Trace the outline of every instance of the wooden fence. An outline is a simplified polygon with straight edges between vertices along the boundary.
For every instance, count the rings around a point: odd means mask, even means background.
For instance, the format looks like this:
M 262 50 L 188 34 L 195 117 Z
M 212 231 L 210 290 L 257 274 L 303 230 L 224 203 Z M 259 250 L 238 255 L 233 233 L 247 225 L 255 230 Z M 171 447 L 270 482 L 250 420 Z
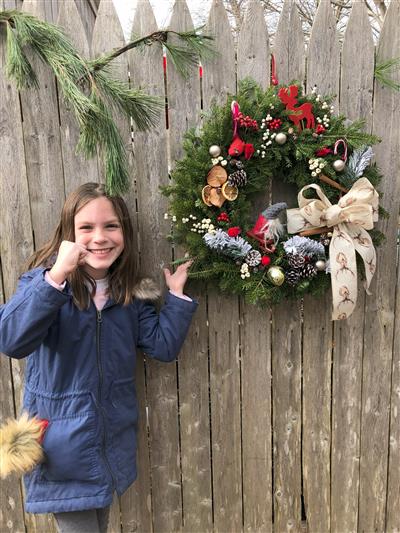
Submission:
M 279 81 L 302 80 L 308 90 L 316 84 L 320 93 L 336 93 L 336 108 L 352 119 L 365 117 L 368 129 L 383 139 L 374 154 L 385 175 L 382 203 L 391 216 L 378 224 L 388 239 L 378 251 L 378 266 L 370 297 L 360 291 L 357 309 L 347 322 L 330 322 L 330 297 L 304 300 L 303 314 L 298 303 L 285 304 L 266 312 L 244 304 L 240 299 L 221 295 L 197 285 L 191 291 L 201 303 L 178 363 L 167 365 L 138 358 L 137 387 L 141 411 L 138 456 L 139 480 L 113 504 L 109 532 L 263 532 L 306 531 L 311 533 L 400 532 L 400 321 L 399 274 L 396 270 L 396 245 L 400 192 L 399 158 L 400 95 L 373 81 L 374 62 L 400 56 L 400 1 L 391 1 L 378 45 L 374 45 L 365 6 L 362 1 L 354 2 L 342 45 L 338 41 L 333 13 L 327 0 L 319 2 L 307 53 L 295 2 L 285 1 L 272 51 L 260 4 L 251 1 L 238 42 L 237 57 L 225 10 L 220 0 L 213 1 L 206 28 L 214 35 L 219 56 L 205 66 L 201 84 L 196 69 L 188 81 L 183 81 L 169 64 L 164 82 L 161 51 L 151 48 L 119 57 L 114 69 L 125 80 L 129 69 L 134 84 L 144 86 L 152 93 L 168 97 L 169 129 L 164 124 L 149 133 L 136 134 L 132 147 L 129 123 L 119 120 L 129 152 L 133 186 L 127 198 L 137 232 L 137 245 L 140 270 L 159 279 L 161 262 L 170 260 L 173 252 L 163 236 L 170 230 L 163 216 L 167 206 L 157 189 L 168 182 L 168 170 L 182 154 L 182 136 L 189 127 L 199 125 L 202 107 L 207 112 L 213 99 L 222 103 L 228 93 L 235 93 L 237 81 L 249 74 L 264 87 L 268 86 L 271 51 L 275 54 Z M 101 179 L 101 165 L 95 160 L 87 162 L 74 153 L 78 131 L 57 91 L 56 82 L 43 65 L 35 63 L 41 90 L 19 93 L 4 74 L 4 32 L 0 32 L 1 265 L 0 300 L 11 297 L 24 262 L 34 249 L 48 239 L 66 194 L 82 182 Z M 26 0 L 21 8 L 64 26 L 82 53 L 95 55 L 123 43 L 122 30 L 110 0 L 101 0 L 96 19 L 85 1 Z M 55 532 L 51 516 L 23 514 L 23 489 L 14 479 L 1 484 L 0 532 Z M 21 401 L 23 363 L 0 357 L 2 419 L 17 414 Z M 145 34 L 158 28 L 148 0 L 139 0 L 133 24 L 134 33 Z M 185 0 L 176 0 L 170 27 L 181 31 L 193 26 Z M 273 184 L 272 195 L 276 199 L 292 196 L 281 184 Z M 0 0 L 0 7 L 20 7 L 21 0 Z

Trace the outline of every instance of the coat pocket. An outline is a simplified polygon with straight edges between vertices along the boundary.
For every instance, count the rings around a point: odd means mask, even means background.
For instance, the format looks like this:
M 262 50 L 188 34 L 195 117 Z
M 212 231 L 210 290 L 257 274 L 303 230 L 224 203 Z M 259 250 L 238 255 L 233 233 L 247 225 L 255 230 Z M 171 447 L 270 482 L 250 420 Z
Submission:
M 83 481 L 95 481 L 99 475 L 96 460 L 95 446 L 94 442 L 95 436 L 95 417 L 94 413 L 87 412 L 79 415 L 50 420 L 42 445 L 45 453 L 45 460 L 42 466 L 42 476 L 49 481 L 62 481 L 66 480 Z
M 110 395 L 111 407 L 109 410 L 109 418 L 112 429 L 115 457 L 116 456 L 119 469 L 123 472 L 135 465 L 136 461 L 137 436 L 136 438 L 137 429 L 138 413 L 136 395 L 134 380 L 130 378 L 115 381 L 112 386 Z
M 35 392 L 31 397 L 29 408 L 30 413 L 49 421 L 42 443 L 45 459 L 40 468 L 40 478 L 43 482 L 50 481 L 80 481 L 93 482 L 99 478 L 99 459 L 98 446 L 96 442 L 96 434 L 98 430 L 97 415 L 91 393 L 52 394 Z

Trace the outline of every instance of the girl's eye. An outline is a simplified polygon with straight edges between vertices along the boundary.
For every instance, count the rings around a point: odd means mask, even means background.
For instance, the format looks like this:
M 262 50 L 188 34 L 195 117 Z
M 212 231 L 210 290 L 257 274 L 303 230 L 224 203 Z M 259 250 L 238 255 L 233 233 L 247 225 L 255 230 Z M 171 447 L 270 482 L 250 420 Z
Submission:
M 112 228 L 118 228 L 120 227 L 119 224 L 108 224 L 107 227 Z
M 87 225 L 83 226 L 82 226 L 78 229 L 82 230 L 86 230 L 91 229 L 91 226 Z

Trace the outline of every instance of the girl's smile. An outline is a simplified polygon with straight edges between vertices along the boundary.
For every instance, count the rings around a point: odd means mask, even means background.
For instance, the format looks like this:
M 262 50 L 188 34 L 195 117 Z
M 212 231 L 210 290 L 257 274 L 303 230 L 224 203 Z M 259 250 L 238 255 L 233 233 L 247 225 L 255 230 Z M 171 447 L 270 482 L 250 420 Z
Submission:
M 106 276 L 109 268 L 120 255 L 124 248 L 124 238 L 120 222 L 114 210 L 112 203 L 105 196 L 89 201 L 75 216 L 74 224 L 75 228 L 75 241 L 85 246 L 89 252 L 85 258 L 85 263 L 82 268 L 95 279 L 101 279 Z

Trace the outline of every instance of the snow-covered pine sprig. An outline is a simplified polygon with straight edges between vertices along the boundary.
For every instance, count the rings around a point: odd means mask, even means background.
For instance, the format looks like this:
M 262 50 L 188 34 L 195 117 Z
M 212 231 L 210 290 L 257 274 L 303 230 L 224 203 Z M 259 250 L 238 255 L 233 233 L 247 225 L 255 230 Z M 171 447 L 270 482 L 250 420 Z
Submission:
M 295 235 L 283 243 L 284 251 L 285 249 L 286 254 L 290 254 L 306 256 L 325 256 L 325 251 L 324 246 L 320 243 L 314 240 L 307 237 L 303 237 Z
M 214 234 L 209 233 L 205 234 L 203 238 L 207 246 L 212 249 L 225 255 L 227 255 L 235 259 L 245 257 L 252 248 L 253 247 L 240 236 L 234 237 L 230 237 L 225 231 L 218 229 Z
M 355 150 L 348 159 L 345 172 L 343 174 L 343 182 L 346 181 L 346 186 L 351 187 L 354 182 L 360 177 L 361 177 L 365 169 L 369 164 L 374 154 L 370 146 L 364 146 Z

